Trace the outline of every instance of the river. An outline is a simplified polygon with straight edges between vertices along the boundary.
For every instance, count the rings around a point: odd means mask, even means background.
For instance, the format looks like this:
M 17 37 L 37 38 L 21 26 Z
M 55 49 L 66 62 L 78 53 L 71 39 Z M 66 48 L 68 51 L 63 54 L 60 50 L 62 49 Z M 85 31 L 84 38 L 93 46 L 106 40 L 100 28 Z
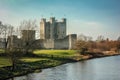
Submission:
M 55 67 L 46 69 L 43 69 L 42 72 L 38 73 L 34 73 L 27 75 L 19 77 L 15 77 L 14 80 L 120 80 L 120 56 L 114 56 L 110 57 L 107 57 L 94 59 L 82 61 L 73 63 L 69 63 Z

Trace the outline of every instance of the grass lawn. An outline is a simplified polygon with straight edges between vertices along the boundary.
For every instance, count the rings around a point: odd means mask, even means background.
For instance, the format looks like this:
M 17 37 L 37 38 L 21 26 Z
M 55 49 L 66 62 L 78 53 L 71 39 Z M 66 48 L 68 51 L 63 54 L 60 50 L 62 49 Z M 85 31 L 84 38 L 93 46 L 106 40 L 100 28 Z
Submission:
M 36 54 L 36 55 L 46 54 L 46 55 L 56 55 L 62 57 L 62 56 L 75 56 L 76 54 L 75 53 L 76 53 L 76 50 L 36 50 L 34 51 L 34 54 Z M 49 58 L 39 58 L 38 56 L 37 58 L 32 58 L 32 57 L 24 57 L 19 60 L 23 61 L 23 62 L 49 61 L 50 60 L 51 61 L 52 59 Z M 0 67 L 9 66 L 11 65 L 9 59 L 5 57 L 2 57 L 2 56 L 0 57 Z M 0 50 L 0 51 L 3 51 L 3 50 Z M 54 60 L 53 60 L 54 61 Z
M 38 55 L 43 54 L 49 55 L 53 55 L 66 56 L 75 56 L 76 54 L 75 55 L 76 51 L 77 50 L 35 50 L 33 53 Z
M 50 59 L 44 58 L 33 58 L 29 57 L 26 57 L 19 59 L 24 62 L 34 62 L 39 61 L 48 60 Z M 8 66 L 12 65 L 11 64 L 8 58 L 4 57 L 0 57 L 0 67 Z
M 0 57 L 0 67 L 9 66 L 11 65 L 9 59 L 5 57 Z
M 22 60 L 20 61 L 27 62 L 33 62 L 45 60 L 50 60 L 47 58 L 35 58 L 25 57 L 19 60 Z
M 0 49 L 0 53 L 4 53 L 4 50 L 2 49 Z
M 27 56 L 23 56 L 20 60 L 22 61 L 22 63 L 18 63 L 17 65 L 17 69 L 16 67 L 15 71 L 12 71 L 8 69 L 10 68 L 5 69 L 7 68 L 1 68 L 7 66 L 11 66 L 11 64 L 9 58 L 1 55 L 0 58 L 0 80 L 4 80 L 2 79 L 7 78 L 11 75 L 16 75 L 27 74 L 33 72 L 40 72 L 41 70 L 41 69 L 53 67 L 69 62 L 74 61 L 71 59 L 70 58 L 76 55 L 76 51 L 74 50 L 35 50 L 34 53 L 35 54 L 39 56 L 32 56 L 32 57 L 28 55 Z M 45 56 L 42 55 L 46 54 L 45 55 Z M 2 50 L 1 51 L 2 53 Z

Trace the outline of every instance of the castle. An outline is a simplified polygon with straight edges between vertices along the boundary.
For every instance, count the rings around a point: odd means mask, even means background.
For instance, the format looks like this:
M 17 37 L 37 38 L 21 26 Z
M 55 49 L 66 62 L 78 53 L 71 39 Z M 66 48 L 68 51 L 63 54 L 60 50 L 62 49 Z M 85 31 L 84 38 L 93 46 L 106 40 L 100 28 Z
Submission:
M 50 21 L 47 22 L 46 19 L 42 18 L 40 24 L 40 38 L 43 39 L 62 39 L 66 37 L 66 20 L 64 17 L 61 22 L 57 22 L 53 16 L 52 18 L 51 16 Z
M 44 18 L 41 19 L 40 26 L 40 34 L 41 46 L 42 48 L 51 49 L 70 49 L 74 48 L 74 45 L 77 38 L 77 35 L 75 34 L 66 35 L 66 28 L 67 30 L 66 25 L 66 19 L 64 18 L 60 21 L 55 20 L 55 17 L 51 17 L 49 21 L 45 21 L 47 20 Z
M 67 31 L 66 24 L 66 19 L 64 18 L 60 21 L 55 20 L 55 17 L 51 17 L 49 21 L 48 21 L 44 18 L 41 19 L 40 24 L 40 39 L 35 39 L 35 30 L 21 30 L 22 35 L 21 38 L 17 38 L 17 36 L 13 36 L 9 37 L 9 42 L 8 46 L 12 46 L 17 47 L 19 46 L 24 48 L 26 46 L 24 45 L 30 44 L 32 45 L 31 48 L 40 49 L 38 48 L 43 49 L 72 49 L 76 46 L 74 46 L 75 44 L 76 38 L 77 40 L 77 35 L 75 34 L 66 35 L 66 29 Z

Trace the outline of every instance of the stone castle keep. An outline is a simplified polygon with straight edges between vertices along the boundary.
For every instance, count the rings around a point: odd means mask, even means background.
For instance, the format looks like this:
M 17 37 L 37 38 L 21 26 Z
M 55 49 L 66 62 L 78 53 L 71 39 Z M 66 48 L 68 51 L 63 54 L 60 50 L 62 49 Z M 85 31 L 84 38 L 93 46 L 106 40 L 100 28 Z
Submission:
M 40 26 L 40 33 L 41 47 L 49 49 L 72 49 L 74 46 L 75 42 L 77 38 L 77 35 L 75 34 L 66 35 L 66 19 L 64 18 L 60 21 L 58 23 L 57 19 L 56 21 L 54 17 L 51 17 L 49 21 L 45 21 L 47 20 L 44 18 L 41 19 Z
M 31 48 L 49 49 L 73 49 L 74 47 L 75 42 L 77 38 L 77 35 L 75 34 L 66 35 L 66 29 L 67 31 L 66 24 L 66 19 L 64 18 L 60 21 L 55 20 L 55 17 L 51 17 L 49 21 L 48 21 L 44 18 L 41 19 L 40 24 L 40 39 L 37 39 L 36 41 L 35 36 L 35 31 L 33 30 L 22 30 L 22 34 L 21 38 L 17 38 L 16 36 L 11 36 L 10 40 L 8 41 L 12 42 L 12 46 L 14 42 L 14 46 L 23 46 L 24 48 L 24 44 L 25 40 L 29 40 L 32 44 L 33 43 Z M 9 46 L 11 45 L 10 43 Z
M 51 16 L 50 21 L 47 22 L 46 19 L 42 18 L 44 19 L 41 19 L 40 26 L 40 38 L 43 39 L 64 39 L 62 38 L 66 37 L 66 20 L 64 17 L 61 22 L 57 22 L 53 16 L 52 18 Z

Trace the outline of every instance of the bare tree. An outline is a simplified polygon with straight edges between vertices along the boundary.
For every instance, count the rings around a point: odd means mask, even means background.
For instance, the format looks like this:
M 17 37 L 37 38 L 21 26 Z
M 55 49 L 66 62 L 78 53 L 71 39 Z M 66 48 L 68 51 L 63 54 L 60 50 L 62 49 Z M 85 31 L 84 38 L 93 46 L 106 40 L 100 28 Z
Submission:
M 76 43 L 76 48 L 80 53 L 84 55 L 88 49 L 90 45 L 90 41 L 92 41 L 92 37 L 86 36 L 82 34 L 81 35 L 80 34 Z
M 87 36 L 86 36 L 82 34 L 81 33 L 78 37 L 78 40 L 87 41 Z
M 98 36 L 96 41 L 101 42 L 99 41 L 104 41 L 104 36 L 100 35 L 101 36 Z
M 117 40 L 120 41 L 120 35 Z
M 79 40 L 86 41 L 92 41 L 92 37 L 91 36 L 87 36 L 82 34 L 81 33 L 78 37 Z
M 35 39 L 36 32 L 37 30 L 36 31 L 37 27 L 35 19 L 34 21 L 30 20 L 25 20 L 22 22 L 21 23 L 19 27 L 20 34 L 22 41 L 23 47 L 24 51 L 23 49 L 24 53 L 30 53 L 28 52 L 32 51 L 33 47 L 34 49 L 33 44 L 34 44 L 36 40 Z
M 4 44 L 3 46 L 3 40 L 2 35 L 4 28 L 2 22 L 0 20 L 0 48 L 3 48 Z
M 20 24 L 19 28 L 21 29 L 19 30 L 36 30 L 37 26 L 36 24 L 36 20 L 31 21 L 33 20 L 23 20 Z
M 3 26 L 2 22 L 0 22 L 0 39 L 2 36 L 2 34 L 4 30 L 4 24 Z
M 79 53 L 84 55 L 85 53 L 88 49 L 88 42 L 81 40 L 77 40 L 76 44 L 76 48 L 79 52 Z
M 22 54 L 21 55 L 21 50 L 20 49 L 18 50 L 19 47 L 14 47 L 14 42 L 13 44 L 14 40 L 14 33 L 15 31 L 13 26 L 12 25 L 4 24 L 4 26 L 1 22 L 0 25 L 0 39 L 1 37 L 4 41 L 4 45 L 3 43 L 4 47 L 4 49 L 6 57 L 8 58 L 12 65 L 12 70 L 15 70 L 16 65 L 19 60 L 19 59 Z
M 13 28 L 14 29 L 12 25 L 4 24 L 4 26 L 1 22 L 0 25 L 0 38 L 3 39 L 3 43 L 5 52 L 6 53 L 8 42 L 8 36 L 9 36 L 13 35 L 14 32 Z

